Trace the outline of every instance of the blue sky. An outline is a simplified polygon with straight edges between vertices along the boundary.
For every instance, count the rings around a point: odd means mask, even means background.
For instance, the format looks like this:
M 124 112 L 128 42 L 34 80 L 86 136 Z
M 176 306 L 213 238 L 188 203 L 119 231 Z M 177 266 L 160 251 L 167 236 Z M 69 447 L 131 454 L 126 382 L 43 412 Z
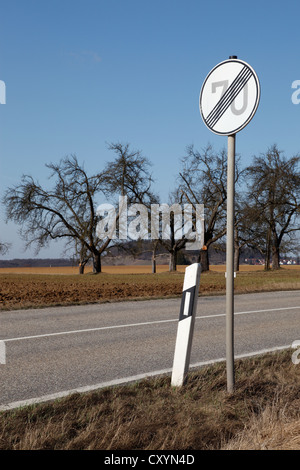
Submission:
M 141 150 L 153 163 L 153 175 L 156 181 L 155 187 L 163 202 L 167 202 L 169 191 L 173 189 L 180 162 L 188 145 L 193 144 L 199 150 L 210 143 L 218 150 L 227 146 L 227 138 L 213 134 L 204 125 L 199 112 L 199 93 L 205 77 L 215 65 L 233 55 L 249 63 L 255 70 L 260 80 L 261 96 L 259 107 L 252 121 L 236 137 L 236 150 L 241 156 L 243 165 L 250 163 L 253 155 L 263 152 L 275 142 L 288 156 L 300 152 L 300 106 L 292 103 L 292 82 L 300 79 L 299 40 L 299 23 L 300 5 L 298 1 L 263 1 L 242 2 L 238 1 L 162 0 L 47 0 L 1 0 L 0 59 L 0 79 L 6 83 L 6 105 L 0 105 L 0 197 L 8 186 L 17 184 L 23 174 L 30 174 L 41 182 L 48 185 L 46 163 L 57 162 L 66 155 L 75 154 L 90 174 L 102 169 L 114 156 L 107 148 L 107 142 L 129 142 L 133 148 Z M 0 207 L 0 240 L 13 243 L 12 248 L 4 258 L 31 257 L 34 250 L 24 252 L 24 244 L 17 235 L 18 227 L 4 222 L 4 208 Z M 39 253 L 40 258 L 62 256 L 62 246 L 55 243 Z

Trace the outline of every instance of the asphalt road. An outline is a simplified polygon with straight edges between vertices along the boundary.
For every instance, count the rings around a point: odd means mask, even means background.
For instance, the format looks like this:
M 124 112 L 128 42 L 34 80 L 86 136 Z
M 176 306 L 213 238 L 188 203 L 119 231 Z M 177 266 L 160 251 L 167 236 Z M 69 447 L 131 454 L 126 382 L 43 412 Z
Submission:
M 172 368 L 180 305 L 180 299 L 166 299 L 81 306 L 23 310 L 0 313 L 0 337 L 2 347 L 2 364 L 0 364 L 0 409 L 18 406 L 24 402 L 38 401 L 70 393 L 75 390 L 83 391 L 99 387 L 106 383 L 116 383 L 158 372 L 170 372 Z M 272 349 L 291 346 L 293 342 L 300 339 L 300 291 L 239 295 L 235 296 L 235 357 Z M 225 296 L 199 297 L 191 357 L 191 366 L 225 357 Z

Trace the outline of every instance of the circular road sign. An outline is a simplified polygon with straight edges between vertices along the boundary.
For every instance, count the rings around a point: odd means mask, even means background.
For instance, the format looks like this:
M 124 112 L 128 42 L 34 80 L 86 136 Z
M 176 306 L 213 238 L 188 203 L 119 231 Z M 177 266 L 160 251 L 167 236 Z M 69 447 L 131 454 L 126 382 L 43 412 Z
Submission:
M 247 125 L 254 115 L 258 106 L 260 95 L 260 87 L 258 78 L 251 66 L 242 60 L 230 58 L 230 59 L 222 62 L 215 66 L 207 76 L 202 86 L 200 94 L 200 112 L 206 126 L 213 132 L 219 135 L 231 135 L 237 133 Z

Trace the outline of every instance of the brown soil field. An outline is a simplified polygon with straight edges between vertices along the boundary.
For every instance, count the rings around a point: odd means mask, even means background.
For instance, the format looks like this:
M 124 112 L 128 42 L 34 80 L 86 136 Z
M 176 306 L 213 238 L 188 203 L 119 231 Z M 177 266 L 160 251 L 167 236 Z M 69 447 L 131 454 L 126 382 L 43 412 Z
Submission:
M 71 274 L 78 275 L 78 267 L 73 266 L 65 267 L 60 267 L 50 266 L 48 267 L 29 267 L 7 268 L 0 268 L 0 273 L 6 273 L 39 274 Z M 151 265 L 121 265 L 119 266 L 102 266 L 102 274 L 148 274 L 152 273 L 152 269 Z M 168 265 L 157 265 L 157 273 L 168 272 Z M 92 265 L 85 268 L 84 274 L 92 274 Z M 184 272 L 186 266 L 178 266 L 177 272 Z
M 61 305 L 69 305 L 129 300 L 140 300 L 156 298 L 180 297 L 182 293 L 185 266 L 179 266 L 178 271 L 170 274 L 167 266 L 158 266 L 156 275 L 151 273 L 151 266 L 105 266 L 101 274 L 95 275 L 87 270 L 85 275 L 79 275 L 76 268 L 14 268 L 0 270 L 0 310 L 4 310 Z M 285 267 L 277 271 L 265 272 L 261 266 L 242 266 L 235 280 L 235 294 L 267 291 L 300 289 L 300 267 Z M 217 295 L 226 293 L 225 266 L 212 266 L 210 271 L 201 274 L 199 294 L 204 295 Z
M 47 267 L 29 267 L 7 268 L 0 268 L 0 274 L 8 273 L 39 274 L 78 274 L 78 268 L 73 266 L 65 267 L 60 267 L 51 266 Z M 102 268 L 102 273 L 117 274 L 148 274 L 152 273 L 152 269 L 151 265 L 130 265 L 108 266 L 103 265 Z M 260 265 L 240 265 L 240 272 L 264 271 L 264 267 Z M 223 265 L 211 265 L 209 270 L 219 272 L 225 272 L 227 266 Z M 157 273 L 161 273 L 170 271 L 168 265 L 157 265 Z M 177 272 L 184 272 L 187 266 L 181 265 L 177 265 Z M 294 265 L 295 266 L 289 265 L 283 267 L 286 269 L 300 269 L 300 266 Z M 92 273 L 92 266 L 85 267 L 85 274 L 89 274 Z

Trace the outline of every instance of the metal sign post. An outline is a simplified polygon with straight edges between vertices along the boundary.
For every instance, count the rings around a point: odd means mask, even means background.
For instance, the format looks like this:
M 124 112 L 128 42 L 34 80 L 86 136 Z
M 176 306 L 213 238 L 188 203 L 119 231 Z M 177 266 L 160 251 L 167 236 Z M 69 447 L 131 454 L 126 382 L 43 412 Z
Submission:
M 228 154 L 227 177 L 227 210 L 226 253 L 226 337 L 226 350 L 227 372 L 227 390 L 231 393 L 234 388 L 235 377 L 234 368 L 234 215 L 235 183 L 235 134 L 228 136 Z
M 227 390 L 231 393 L 234 388 L 235 376 L 234 369 L 234 224 L 235 160 L 235 135 L 249 123 L 257 109 L 260 97 L 260 87 L 258 77 L 250 65 L 243 61 L 237 59 L 237 56 L 230 56 L 228 60 L 222 62 L 213 68 L 204 81 L 200 95 L 200 112 L 205 125 L 215 134 L 228 136 L 227 192 L 226 273 L 226 355 L 227 377 Z
M 186 268 L 185 273 L 182 298 L 178 325 L 177 334 L 174 357 L 171 381 L 171 385 L 176 386 L 182 386 L 186 378 L 189 366 L 193 335 L 197 303 L 199 288 L 201 267 L 199 263 L 194 263 Z
M 6 86 L 4 81 L 0 80 L 0 104 L 6 104 Z M 5 342 L 1 340 L 0 343 L 0 364 L 5 364 L 6 362 L 6 347 Z

